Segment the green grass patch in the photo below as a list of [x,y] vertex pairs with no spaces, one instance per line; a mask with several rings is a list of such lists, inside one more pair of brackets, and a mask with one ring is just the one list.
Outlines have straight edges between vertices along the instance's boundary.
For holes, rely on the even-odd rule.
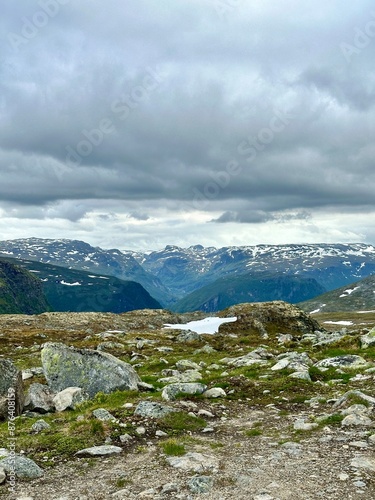
[[186,452],[185,445],[173,438],[171,438],[161,443],[160,444],[160,445],[165,455],[172,456],[181,456],[185,454]]
[[191,416],[184,412],[172,412],[160,419],[159,424],[162,429],[166,431],[170,431],[176,433],[189,431],[194,432],[199,431],[205,428],[207,424],[203,418]]

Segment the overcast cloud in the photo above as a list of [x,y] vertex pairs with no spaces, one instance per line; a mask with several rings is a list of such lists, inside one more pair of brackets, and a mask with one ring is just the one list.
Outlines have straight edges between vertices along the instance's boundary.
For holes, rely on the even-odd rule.
[[346,3],[341,1],[205,0],[79,0],[2,0],[0,62],[0,240],[32,236],[82,239],[95,245],[125,249],[154,249],[170,244],[187,246],[198,243],[219,246],[264,243],[343,242],[363,241],[374,244],[375,138],[375,6],[371,0]]

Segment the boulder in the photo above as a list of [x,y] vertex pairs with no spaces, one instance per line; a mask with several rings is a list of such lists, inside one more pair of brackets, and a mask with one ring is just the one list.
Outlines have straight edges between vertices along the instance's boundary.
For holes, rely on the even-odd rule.
[[343,355],[324,359],[313,365],[318,368],[331,368],[329,367],[338,368],[357,368],[365,366],[368,364],[364,358],[360,356],[356,355],[347,355]]
[[54,411],[54,406],[53,401],[54,394],[47,385],[44,385],[39,383],[31,384],[25,401],[25,408],[31,411],[39,413],[46,413]]
[[88,394],[90,398],[95,396],[98,392],[109,393],[118,390],[138,390],[138,384],[141,380],[132,366],[107,353],[97,351],[88,349],[79,349],[56,343],[46,343],[41,352],[43,368],[49,386],[53,391],[58,392],[70,387],[80,387]]
[[260,338],[264,337],[266,332],[277,340],[280,334],[291,336],[299,341],[303,335],[312,334],[317,330],[323,330],[318,322],[305,313],[298,307],[283,301],[273,301],[271,302],[248,303],[238,304],[230,307],[220,313],[221,316],[237,316],[237,321],[232,324],[223,324],[220,328],[222,335],[227,332],[234,333],[253,332],[258,334]]
[[79,404],[89,399],[88,394],[83,391],[81,387],[69,387],[61,391],[53,398],[53,403],[56,411],[60,412],[64,411],[68,409],[73,409]]
[[163,399],[168,400],[172,400],[176,399],[177,395],[180,394],[199,395],[203,393],[207,389],[206,385],[199,383],[177,383],[168,385],[163,389],[162,394]]
[[147,401],[141,401],[137,406],[135,410],[134,415],[138,415],[144,417],[160,418],[172,412],[176,411],[175,409],[155,402]]
[[375,327],[371,329],[367,334],[360,337],[361,348],[365,349],[366,348],[371,347],[375,345]]
[[106,456],[117,455],[121,453],[123,451],[121,447],[119,447],[111,445],[103,445],[99,446],[96,446],[89,448],[84,449],[79,451],[75,453],[75,456],[80,457],[91,457]]
[[10,455],[0,461],[0,468],[4,469],[7,474],[12,474],[15,470],[16,477],[19,479],[35,479],[44,475],[43,471],[34,461],[23,456],[14,455]]
[[8,418],[8,416],[16,416],[21,414],[24,406],[24,390],[22,376],[22,372],[15,366],[11,360],[7,359],[0,359],[0,420],[4,420]]

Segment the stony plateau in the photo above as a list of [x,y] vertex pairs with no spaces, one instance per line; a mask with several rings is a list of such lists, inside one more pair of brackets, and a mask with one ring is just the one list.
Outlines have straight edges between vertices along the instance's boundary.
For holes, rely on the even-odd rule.
[[[139,310],[122,314],[100,313],[45,313],[33,316],[0,315],[0,355],[3,396],[16,375],[25,396],[20,397],[19,415],[14,419],[16,459],[12,461],[9,437],[9,421],[5,412],[0,428],[0,498],[44,500],[163,498],[222,500],[237,499],[272,500],[357,499],[375,497],[375,421],[374,410],[375,346],[363,339],[372,338],[375,317],[372,313],[357,315],[348,312],[337,321],[326,323],[327,315],[309,316],[298,308],[284,302],[238,304],[218,313],[221,318],[237,317],[236,321],[222,324],[215,335],[163,328],[167,324],[182,324],[207,318],[203,312],[176,314],[166,310]],[[12,464],[16,466],[16,489],[11,492],[9,480]],[[130,375],[130,385],[108,384],[108,378],[119,380]],[[98,368],[97,361],[110,364]],[[343,329],[340,320],[350,324]],[[6,383],[5,371],[11,375]]]

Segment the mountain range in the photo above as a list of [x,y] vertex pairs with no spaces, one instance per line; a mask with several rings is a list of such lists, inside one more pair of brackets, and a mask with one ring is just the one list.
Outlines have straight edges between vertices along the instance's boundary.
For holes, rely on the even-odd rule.
[[323,293],[351,284],[375,273],[375,247],[364,243],[343,244],[264,245],[216,248],[197,245],[186,248],[169,245],[162,250],[145,252],[113,249],[107,250],[76,240],[58,240],[31,238],[27,239],[0,241],[0,255],[61,266],[73,270],[78,270],[139,282],[162,307],[181,312],[197,309],[213,312],[230,305],[245,301],[284,300],[295,303],[305,301]]

